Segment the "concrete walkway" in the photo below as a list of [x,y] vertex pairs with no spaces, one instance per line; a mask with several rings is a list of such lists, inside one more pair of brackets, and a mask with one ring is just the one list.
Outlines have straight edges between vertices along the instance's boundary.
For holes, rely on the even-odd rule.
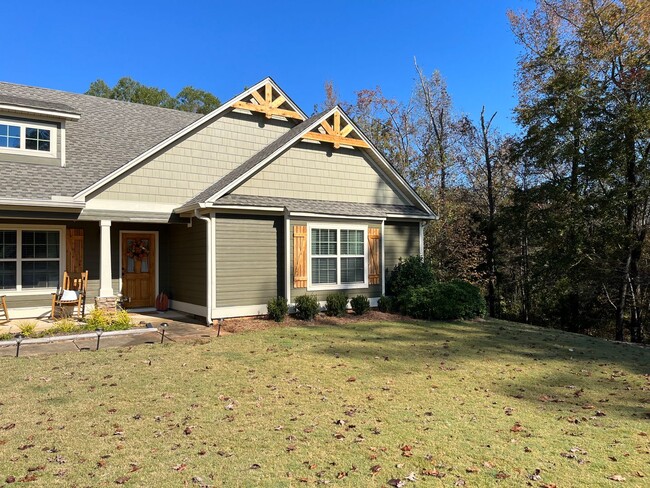
[[[141,345],[155,345],[160,344],[162,336],[158,328],[162,322],[166,322],[168,326],[165,332],[164,342],[206,341],[217,336],[217,329],[206,326],[182,313],[173,311],[160,313],[142,314],[131,313],[132,319],[137,324],[141,322],[150,323],[154,327],[146,330],[137,329],[132,333],[121,333],[117,335],[103,335],[100,339],[100,349]],[[60,338],[46,338],[33,341],[27,339],[20,345],[20,356],[31,356],[43,354],[53,354],[71,352],[96,351],[97,339],[83,334],[85,337],[77,337],[64,340]],[[7,341],[0,344],[0,356],[16,356],[16,341]]]

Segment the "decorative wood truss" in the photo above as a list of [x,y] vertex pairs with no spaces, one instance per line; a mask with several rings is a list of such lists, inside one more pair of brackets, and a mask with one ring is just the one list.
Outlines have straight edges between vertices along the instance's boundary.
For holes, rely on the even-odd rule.
[[330,118],[331,123],[324,119],[316,131],[308,132],[303,135],[303,139],[307,139],[332,143],[335,149],[339,148],[344,145],[356,147],[367,148],[370,146],[364,140],[356,138],[348,137],[355,129],[352,125],[344,121],[346,125],[342,129],[341,124],[341,115],[337,108]]
[[275,115],[290,119],[304,120],[303,116],[292,108],[284,96],[274,91],[271,83],[267,82],[265,85],[251,93],[250,101],[235,101],[231,107],[262,113],[269,119]]

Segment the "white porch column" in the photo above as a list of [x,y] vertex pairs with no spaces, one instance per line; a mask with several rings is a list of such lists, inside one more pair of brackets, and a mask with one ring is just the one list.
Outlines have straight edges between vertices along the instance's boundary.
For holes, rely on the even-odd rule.
[[99,297],[113,297],[114,293],[112,285],[111,248],[111,236],[110,234],[111,220],[100,220],[100,284]]

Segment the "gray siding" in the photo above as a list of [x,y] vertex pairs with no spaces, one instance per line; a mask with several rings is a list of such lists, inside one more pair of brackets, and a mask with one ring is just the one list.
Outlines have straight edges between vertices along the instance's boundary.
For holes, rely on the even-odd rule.
[[419,255],[420,251],[419,244],[419,222],[405,223],[386,222],[384,231],[385,235],[385,264],[386,276],[398,263],[400,258],[406,258],[412,255]]
[[362,203],[407,204],[375,169],[372,162],[361,150],[344,148],[333,150],[322,145],[304,142],[296,145],[278,157],[262,170],[235,190],[233,194],[242,195],[265,196]]
[[248,114],[236,112],[230,112],[178,142],[173,146],[135,169],[108,188],[92,198],[100,200],[132,201],[165,204],[181,205],[206,188],[291,128],[293,123],[274,119],[268,120],[261,114]]
[[248,216],[217,216],[216,221],[216,307],[255,305],[266,304],[268,300],[278,294],[278,284],[282,282],[282,248],[283,223],[282,218]]
[[[293,286],[294,280],[293,258],[294,252],[293,225],[308,225],[307,221],[297,221],[291,220],[290,241],[291,277],[291,293],[290,302],[294,302],[295,298],[304,294],[315,295],[319,301],[325,301],[328,295],[338,290],[321,290],[308,292],[306,288],[297,288]],[[359,295],[363,295],[369,298],[375,298],[381,296],[381,283],[377,285],[371,285],[366,288],[360,288],[340,290],[350,298]],[[354,221],[354,225],[365,224],[371,227],[381,227],[375,222]],[[348,221],[338,221],[343,224],[352,222]],[[329,223],[336,222],[336,221],[328,221]]]
[[207,270],[206,245],[206,223],[199,219],[192,219],[192,226],[178,225],[170,226],[169,237],[169,252],[170,299],[202,306],[206,306],[206,274]]

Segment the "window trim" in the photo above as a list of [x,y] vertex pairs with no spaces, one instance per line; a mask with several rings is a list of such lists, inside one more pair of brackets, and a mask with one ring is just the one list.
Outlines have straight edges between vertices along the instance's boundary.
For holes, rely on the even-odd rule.
[[[11,119],[0,117],[0,124],[18,126],[20,129],[20,148],[0,147],[0,152],[4,153],[22,155],[29,155],[39,157],[44,157],[55,158],[57,155],[57,144],[58,136],[57,131],[58,127],[57,124],[38,121],[38,122]],[[50,151],[42,151],[30,149],[26,149],[26,128],[42,129],[50,131]]]
[[[368,288],[368,268],[369,264],[368,247],[368,225],[351,224],[343,223],[315,223],[307,223],[307,291],[334,290],[343,290]],[[312,229],[335,229],[337,232],[337,254],[329,256],[337,259],[337,284],[312,284],[312,244],[311,239],[312,233]],[[341,283],[341,257],[360,257],[360,255],[341,255],[341,230],[359,230],[363,231],[363,240],[364,250],[363,254],[364,262],[364,281],[356,283]]]
[[[4,224],[0,224],[0,230],[11,230],[17,232],[17,240],[16,275],[16,288],[12,289],[0,289],[0,293],[8,296],[17,295],[46,295],[57,291],[57,287],[37,288],[22,288],[22,231],[59,231],[59,270],[58,281],[61,282],[63,272],[66,268],[66,225],[30,225],[24,224],[18,225]],[[57,261],[53,258],[34,259],[26,258],[27,261]],[[6,260],[10,262],[15,260]]]

